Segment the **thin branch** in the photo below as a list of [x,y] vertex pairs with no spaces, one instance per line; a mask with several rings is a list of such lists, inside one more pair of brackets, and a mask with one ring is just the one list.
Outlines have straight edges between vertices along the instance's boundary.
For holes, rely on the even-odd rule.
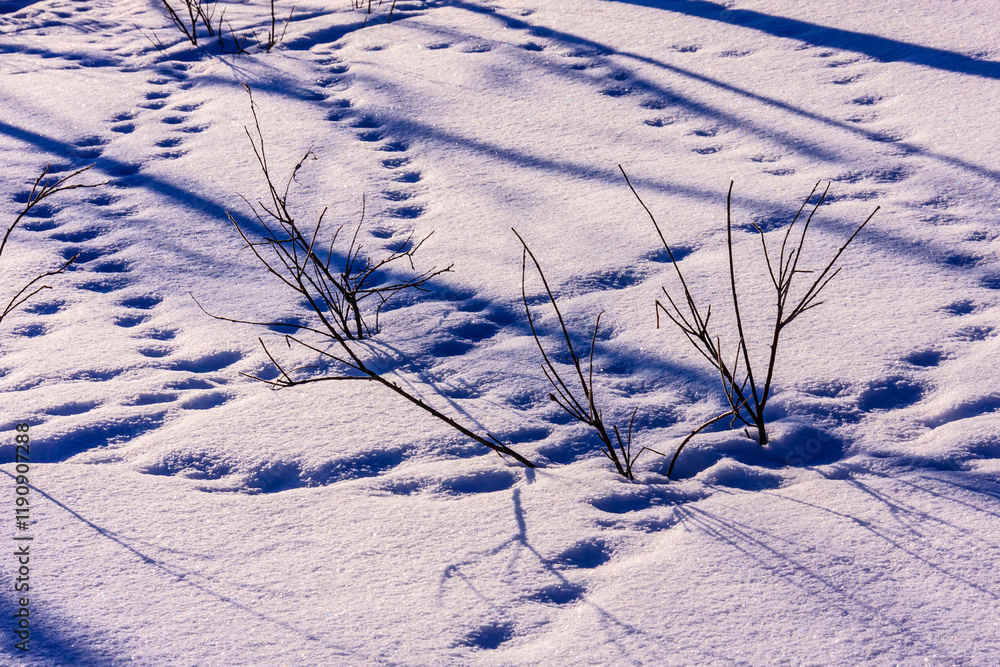
[[675,452],[667,472],[667,478],[670,479],[679,456],[681,452],[689,441],[696,435],[704,429],[727,416],[731,415],[735,411],[731,410],[712,418],[698,427],[685,438]]

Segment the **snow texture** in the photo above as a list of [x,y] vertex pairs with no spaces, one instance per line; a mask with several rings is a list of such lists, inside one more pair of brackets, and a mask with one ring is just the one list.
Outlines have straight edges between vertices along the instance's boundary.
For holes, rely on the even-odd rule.
[[[235,55],[232,37],[269,31],[268,3],[218,0],[228,54],[199,26],[199,45],[188,44],[155,0],[2,0],[0,4],[0,222],[9,226],[45,165],[56,178],[93,163],[78,181],[107,185],[59,193],[35,208],[14,232],[0,264],[3,303],[24,281],[78,254],[70,269],[0,326],[0,451],[4,501],[14,508],[14,425],[31,424],[32,508],[31,652],[14,649],[15,557],[0,557],[0,663],[8,665],[407,665],[1000,665],[997,564],[1000,559],[1000,337],[1000,145],[996,140],[1000,76],[1000,23],[993,0],[828,3],[761,0],[401,0],[353,8],[351,1],[298,0],[281,44],[263,53],[252,38]],[[366,206],[359,241],[373,256],[434,231],[414,259],[418,271],[455,264],[421,291],[389,301],[366,351],[374,367],[447,415],[502,441],[540,466],[532,471],[489,451],[373,382],[325,382],[275,391],[245,376],[278,377],[257,338],[288,368],[318,364],[317,355],[282,338],[315,323],[314,315],[252,256],[225,213],[259,234],[247,202],[266,198],[266,186],[244,129],[253,123],[244,83],[252,88],[272,170],[282,184],[299,158],[312,150],[288,192],[298,219],[352,232]],[[653,302],[678,280],[651,222],[620,176],[619,163],[658,220],[693,291],[734,346],[726,241],[726,191],[733,185],[734,252],[752,356],[766,355],[773,296],[754,223],[775,243],[816,181],[833,183],[813,221],[804,262],[815,269],[876,206],[881,210],[845,254],[821,306],[805,313],[782,335],[766,449],[724,419],[691,440],[668,481],[669,455],[693,429],[725,408],[718,376],[668,321],[656,329]],[[521,249],[513,226],[537,254],[579,349],[587,350],[594,320],[603,311],[594,360],[595,387],[606,422],[624,429],[635,407],[634,441],[668,455],[642,454],[634,482],[616,475],[590,432],[552,404],[521,300]],[[560,333],[536,276],[528,272],[527,291],[544,345],[556,350]],[[210,318],[214,315],[286,323],[268,328]],[[12,510],[2,552],[14,552]],[[277,1],[278,30],[293,3]]]

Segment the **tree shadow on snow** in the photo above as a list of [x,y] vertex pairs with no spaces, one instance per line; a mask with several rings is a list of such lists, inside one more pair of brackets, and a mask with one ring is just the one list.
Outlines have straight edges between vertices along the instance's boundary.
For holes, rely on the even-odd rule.
[[955,52],[853,31],[835,28],[747,9],[731,9],[721,4],[704,0],[604,0],[621,3],[654,8],[759,31],[778,37],[795,39],[812,45],[855,52],[882,62],[904,62],[957,73],[1000,80],[1000,62],[982,60]]
[[[75,519],[93,530],[100,537],[113,543],[123,550],[140,559],[143,564],[151,568],[164,586],[182,587],[187,590],[177,593],[182,597],[189,596],[191,588],[195,589],[194,595],[203,595],[216,603],[221,602],[240,612],[279,628],[293,636],[329,649],[333,654],[345,657],[354,654],[347,649],[335,645],[305,629],[276,617],[257,610],[214,588],[207,583],[199,583],[199,573],[150,555],[134,545],[137,540],[129,540],[89,520],[66,504],[32,484],[32,491],[69,514]],[[112,664],[105,657],[95,653],[86,652],[74,646],[71,640],[66,639],[52,649],[61,658],[81,661],[60,664],[103,665]],[[170,549],[147,543],[151,548],[170,553]],[[0,470],[5,475],[13,480],[14,476],[4,470]],[[0,603],[9,603],[5,597]],[[56,631],[55,637],[62,636]],[[37,649],[32,643],[32,651]],[[44,640],[46,634],[39,638]]]

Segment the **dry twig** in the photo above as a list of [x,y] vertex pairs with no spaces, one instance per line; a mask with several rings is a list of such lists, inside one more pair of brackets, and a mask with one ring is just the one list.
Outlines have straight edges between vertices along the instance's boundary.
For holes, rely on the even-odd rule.
[[[412,235],[381,260],[371,261],[363,252],[357,238],[365,215],[356,228],[340,265],[334,266],[334,248],[343,226],[334,232],[328,246],[319,243],[325,208],[311,230],[300,228],[288,206],[288,191],[298,171],[312,154],[311,150],[296,163],[282,191],[275,185],[268,162],[263,136],[250,89],[246,87],[251,103],[257,138],[246,132],[268,187],[270,203],[257,202],[257,207],[244,199],[265,231],[262,240],[254,241],[232,215],[227,214],[240,235],[263,266],[292,292],[305,299],[310,312],[319,323],[316,327],[280,322],[250,321],[218,316],[201,309],[213,318],[232,322],[268,326],[289,326],[317,337],[320,342],[313,343],[292,335],[285,335],[286,346],[296,344],[333,362],[340,372],[331,375],[301,377],[298,372],[304,369],[285,369],[259,338],[260,343],[279,376],[273,381],[249,375],[276,390],[311,383],[329,381],[371,381],[386,387],[473,440],[501,454],[510,456],[529,467],[534,465],[490,434],[480,436],[415,396],[367,364],[359,341],[379,332],[378,315],[383,305],[393,296],[407,290],[427,291],[425,285],[436,276],[451,270],[451,266],[441,269],[434,268],[395,282],[384,273],[394,263],[405,258],[414,272],[413,256],[426,238],[413,244]],[[370,327],[361,308],[363,300],[377,296],[374,324]]]
[[[521,279],[522,299],[531,331],[543,359],[542,370],[554,390],[548,397],[576,420],[595,429],[601,442],[601,451],[614,465],[617,472],[628,479],[634,479],[634,464],[643,451],[655,451],[645,446],[633,455],[631,449],[633,424],[638,408],[634,410],[629,423],[627,438],[623,441],[616,425],[611,426],[616,439],[612,440],[597,405],[593,382],[593,360],[597,334],[602,313],[598,314],[593,331],[587,373],[583,370],[580,358],[573,347],[564,319],[537,259],[517,230],[511,229],[522,244],[522,275]],[[559,373],[541,342],[528,304],[525,285],[526,273],[526,261],[530,257],[541,279],[549,301],[558,319],[567,351],[571,360],[583,393],[582,399],[578,397]]]
[[772,391],[780,336],[799,315],[824,303],[817,300],[823,290],[841,269],[833,267],[842,254],[880,208],[876,208],[854,231],[800,296],[791,299],[793,283],[798,274],[816,273],[799,267],[801,257],[812,218],[825,199],[829,183],[802,225],[797,239],[791,235],[806,206],[819,187],[818,182],[785,231],[778,256],[772,261],[763,229],[755,224],[763,246],[764,258],[775,291],[776,309],[770,336],[770,351],[764,376],[755,375],[748,349],[736,282],[733,252],[731,205],[733,183],[731,182],[727,199],[727,236],[730,288],[738,335],[734,359],[731,363],[724,359],[720,339],[709,334],[710,306],[703,313],[696,304],[679,265],[659,225],[619,165],[627,184],[650,218],[667,252],[683,290],[683,310],[664,287],[663,292],[668,304],[656,300],[657,328],[661,311],[720,374],[725,395],[731,411],[711,421],[731,414],[734,421],[757,430],[759,442],[763,447],[768,444],[764,412]]
[[[92,168],[94,164],[81,168],[64,177],[48,183],[42,183],[51,166],[49,164],[35,180],[29,193],[24,206],[13,222],[7,229],[0,244],[0,257],[2,257],[11,234],[24,217],[38,204],[49,197],[60,192],[82,188],[91,188],[106,184],[107,182],[91,184],[74,183],[70,184],[70,180]],[[52,288],[48,285],[37,285],[42,281],[49,277],[61,274],[77,259],[78,255],[74,255],[58,268],[40,274],[18,290],[0,313],[0,323],[8,315],[43,290]]]

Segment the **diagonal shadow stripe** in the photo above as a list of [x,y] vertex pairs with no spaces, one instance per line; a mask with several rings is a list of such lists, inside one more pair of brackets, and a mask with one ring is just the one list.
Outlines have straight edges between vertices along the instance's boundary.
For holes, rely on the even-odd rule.
[[605,0],[660,9],[755,30],[779,37],[796,39],[814,45],[859,53],[883,62],[904,62],[967,75],[996,79],[1000,79],[1000,62],[981,60],[955,52],[892,39],[870,34],[835,28],[747,9],[729,9],[723,5],[705,0]]
[[[615,49],[605,44],[569,33],[550,28],[535,26],[520,19],[461,0],[455,0],[453,5],[468,11],[491,17],[513,29],[530,31],[532,35],[551,38],[562,43],[586,47],[599,53],[623,57],[654,66],[713,87],[765,104],[776,109],[860,136],[867,140],[880,141],[879,133],[802,108],[776,98],[771,97],[674,65],[637,53]],[[959,158],[933,151],[906,141],[899,141],[892,144],[908,152],[933,159],[994,181],[1000,180],[1000,170],[990,168]],[[608,0],[662,8],[666,5],[688,4],[676,2],[643,2],[639,0]],[[978,65],[995,65],[998,70],[996,78],[1000,78],[1000,63],[975,60],[959,54],[950,54],[956,58],[962,58]],[[691,110],[712,117],[716,111],[690,106]],[[657,91],[657,87],[647,82],[642,83],[649,89],[673,97],[669,91]],[[781,140],[771,132],[760,135],[776,140]],[[563,70],[551,66],[550,71],[558,73]],[[691,4],[698,4],[699,0],[689,0]],[[813,26],[820,30],[827,30],[821,26]],[[894,61],[906,61],[898,56]],[[889,42],[873,36],[864,36]],[[714,3],[702,2],[707,5]]]

